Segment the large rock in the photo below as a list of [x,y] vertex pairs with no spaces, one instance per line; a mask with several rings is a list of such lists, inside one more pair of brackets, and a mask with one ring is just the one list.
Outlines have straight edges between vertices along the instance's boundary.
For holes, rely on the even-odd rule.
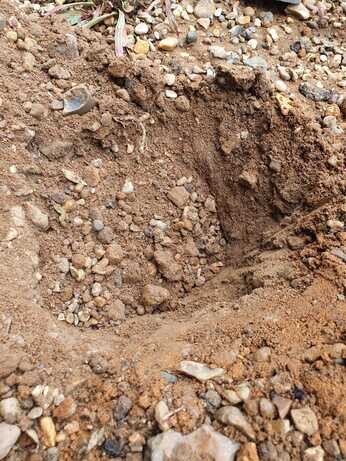
[[199,461],[203,459],[217,461],[234,461],[236,452],[239,448],[239,444],[217,432],[210,425],[204,425],[195,431],[185,436],[175,431],[170,430],[156,436],[149,440],[148,445],[148,453],[150,461],[181,461],[185,460],[194,461]]
[[15,444],[20,435],[20,430],[18,426],[9,424],[2,422],[0,425],[0,460],[4,459],[10,451]]

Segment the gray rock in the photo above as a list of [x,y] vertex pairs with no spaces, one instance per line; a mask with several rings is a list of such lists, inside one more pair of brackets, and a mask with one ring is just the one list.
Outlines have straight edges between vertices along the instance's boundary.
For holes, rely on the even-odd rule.
[[0,425],[0,460],[4,459],[10,451],[15,444],[19,437],[21,432],[18,426],[8,424],[3,421]]
[[121,396],[120,396],[115,406],[114,411],[114,416],[117,421],[119,421],[123,420],[127,416],[133,405],[132,400],[127,397],[127,396],[123,395]]
[[244,60],[244,64],[252,68],[253,69],[259,69],[265,71],[267,70],[268,66],[268,65],[265,59],[259,56],[254,56]]
[[190,31],[188,32],[187,33],[185,39],[186,44],[191,44],[197,42],[197,40],[198,36],[197,31]]
[[0,416],[4,419],[6,423],[12,424],[16,422],[21,414],[21,409],[19,403],[19,401],[15,398],[11,397],[0,401]]
[[244,414],[237,407],[233,406],[225,406],[217,411],[215,415],[216,419],[222,423],[226,425],[231,425],[233,426],[242,432],[248,437],[255,441],[256,437],[254,430]]
[[95,100],[94,100],[86,86],[82,84],[74,87],[70,90],[65,93],[63,98],[64,102],[64,106],[63,115],[71,115],[75,114],[82,115],[88,112],[93,108],[95,104]]
[[235,455],[239,448],[239,444],[217,432],[210,425],[204,425],[195,431],[185,436],[175,431],[170,430],[151,438],[148,442],[148,459],[155,461],[179,461],[183,459],[190,459],[191,461],[197,459],[211,459],[214,461],[234,461]]
[[299,87],[299,91],[307,98],[312,100],[316,102],[325,101],[331,101],[333,97],[333,94],[331,90],[320,88],[317,86],[310,83],[304,82]]
[[197,379],[202,382],[224,375],[224,369],[220,368],[216,368],[212,369],[206,365],[201,363],[190,361],[182,361],[179,365],[178,369],[183,373],[189,376]]
[[206,401],[208,405],[208,409],[210,410],[214,410],[220,407],[221,403],[221,398],[219,394],[214,390],[210,389],[212,390],[208,390],[204,396],[204,398]]

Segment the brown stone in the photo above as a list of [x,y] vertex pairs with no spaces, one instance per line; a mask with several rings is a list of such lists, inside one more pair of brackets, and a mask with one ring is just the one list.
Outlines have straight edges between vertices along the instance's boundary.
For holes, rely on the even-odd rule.
[[53,416],[59,420],[62,420],[67,419],[73,415],[76,411],[77,406],[73,398],[69,396],[64,399],[63,402],[56,407],[53,412]]
[[123,260],[124,256],[124,252],[119,244],[114,243],[107,247],[106,252],[106,256],[111,264],[117,264],[121,262]]
[[183,275],[181,266],[176,262],[172,254],[169,250],[159,250],[154,252],[154,257],[155,261],[158,266],[159,270],[166,279],[170,281],[180,281]]
[[108,317],[112,320],[116,321],[125,319],[125,307],[124,303],[120,300],[116,299],[107,307],[107,311]]
[[180,186],[179,186],[172,188],[168,193],[168,198],[179,208],[184,208],[184,207],[187,202],[189,198],[189,194],[185,188],[186,187]]
[[236,461],[259,461],[256,444],[252,442],[248,442],[250,443],[245,443],[240,449],[237,454]]
[[170,294],[168,290],[165,288],[160,286],[149,284],[144,287],[142,295],[144,305],[150,307],[158,306],[166,301],[170,298]]
[[100,180],[99,169],[95,167],[91,166],[87,166],[84,173],[84,178],[89,187],[95,187],[99,184]]

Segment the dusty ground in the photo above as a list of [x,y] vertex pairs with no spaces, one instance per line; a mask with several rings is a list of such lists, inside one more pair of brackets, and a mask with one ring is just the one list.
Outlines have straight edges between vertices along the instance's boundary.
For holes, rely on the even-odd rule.
[[[0,359],[0,421],[19,426],[21,433],[7,459],[36,461],[115,458],[140,461],[146,451],[148,459],[182,460],[233,459],[212,457],[205,448],[204,457],[188,451],[166,458],[154,458],[146,444],[150,438],[168,428],[187,434],[206,423],[243,446],[237,460],[330,460],[346,458],[346,343],[346,267],[345,134],[326,129],[321,122],[321,114],[337,113],[339,126],[345,128],[339,91],[339,101],[314,103],[298,94],[288,115],[279,105],[280,99],[266,75],[244,66],[214,61],[215,76],[192,80],[179,69],[180,54],[162,55],[162,62],[176,69],[175,98],[165,97],[162,65],[153,59],[115,58],[113,47],[100,32],[72,30],[59,17],[41,18],[4,0],[0,12],[9,23],[0,32],[1,62],[0,111],[1,141],[0,249],[1,351]],[[97,103],[87,114],[63,116],[60,103],[65,92],[76,84],[85,84]],[[290,400],[291,409],[310,407],[319,422],[311,434],[298,426],[291,412],[282,416],[272,404],[276,395]],[[225,369],[222,376],[202,383],[178,372],[181,360],[190,360]],[[233,404],[245,414],[253,428],[254,437],[234,424],[221,424],[216,408]],[[20,411],[9,417],[1,407],[1,402],[13,396],[19,401]],[[240,384],[251,392],[237,401],[227,399],[223,391],[238,389]],[[173,414],[161,426],[156,405],[163,400]],[[190,53],[203,66],[206,51],[202,44]],[[209,390],[222,397],[217,405],[210,402]],[[34,407],[43,409],[36,419],[27,415]],[[343,44],[343,31],[338,29],[333,38]],[[17,30],[16,42],[9,38],[8,30]],[[42,422],[47,416],[57,434]],[[67,37],[76,33],[78,47]],[[297,91],[298,84],[293,82],[289,91]],[[292,34],[301,33],[299,23]]]

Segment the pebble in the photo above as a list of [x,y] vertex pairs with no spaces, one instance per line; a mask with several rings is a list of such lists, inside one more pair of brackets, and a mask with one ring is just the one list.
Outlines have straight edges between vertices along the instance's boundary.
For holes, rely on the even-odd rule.
[[43,212],[35,205],[29,202],[28,201],[25,205],[26,210],[26,214],[29,220],[36,226],[40,229],[43,230],[47,230],[49,227],[49,218],[47,214]]
[[185,39],[186,44],[192,44],[196,42],[197,42],[198,36],[198,35],[197,31],[191,31],[187,32]]
[[259,401],[259,407],[262,417],[272,419],[275,415],[275,409],[274,405],[270,400],[265,398],[261,398]]
[[280,418],[283,419],[288,415],[292,402],[290,399],[288,399],[277,395],[273,398],[273,402],[277,408],[278,412]]
[[169,86],[173,86],[175,84],[176,78],[175,74],[169,73],[164,75],[164,81],[165,85]]
[[4,419],[6,423],[11,424],[15,423],[18,419],[21,414],[21,409],[19,403],[19,402],[16,398],[12,397],[8,398],[0,401],[0,416]]
[[202,363],[191,361],[182,361],[179,365],[178,370],[181,372],[202,382],[222,376],[225,372],[225,370],[221,368],[215,368],[213,369]]
[[134,186],[131,180],[127,179],[126,179],[124,184],[122,188],[122,192],[126,194],[130,194],[134,192]]
[[154,252],[154,259],[160,271],[165,278],[170,281],[179,281],[182,279],[183,275],[181,266],[176,262],[170,250],[158,250]]
[[43,434],[44,443],[48,448],[50,447],[54,447],[56,443],[56,431],[54,423],[51,417],[47,416],[45,416],[40,418],[40,427]]
[[67,419],[74,415],[75,411],[76,413],[77,406],[73,398],[69,396],[70,397],[67,397],[55,408],[53,412],[53,416],[59,420],[62,420]]
[[159,401],[155,407],[155,419],[157,422],[161,431],[165,431],[169,430],[170,426],[168,421],[170,413],[169,409],[165,401],[161,400],[162,401]]
[[309,448],[304,451],[303,460],[304,461],[324,461],[324,456],[325,454],[323,449],[319,446],[315,447],[313,447]]
[[35,66],[36,60],[33,54],[29,52],[25,52],[23,56],[23,67],[25,71],[31,72],[33,71]]
[[4,422],[0,422],[0,460],[4,459],[13,447],[17,441],[19,437],[21,432],[18,426],[8,424]]
[[109,244],[114,240],[114,233],[112,229],[108,226],[105,226],[97,235],[98,240],[102,243]]
[[189,194],[185,188],[186,187],[180,186],[176,186],[169,191],[167,195],[169,199],[170,200],[179,208],[184,208],[189,198]]
[[8,31],[6,34],[6,38],[11,42],[16,42],[18,39],[18,35],[16,31]]
[[271,349],[268,347],[263,347],[259,349],[254,353],[254,360],[257,362],[267,362],[270,360],[271,354]]
[[295,426],[298,430],[310,436],[318,431],[318,421],[316,416],[314,412],[308,407],[303,407],[305,408],[291,410],[291,416]]
[[124,420],[127,416],[133,405],[133,403],[131,399],[124,395],[123,395],[119,397],[113,410],[114,418],[118,421]]
[[102,447],[103,450],[106,455],[111,458],[114,458],[120,455],[122,450],[122,445],[119,440],[115,439],[106,439]]
[[244,60],[244,64],[252,68],[253,69],[259,69],[263,71],[266,71],[268,67],[268,65],[265,59],[259,56],[253,56],[255,57],[251,57]]
[[179,461],[183,459],[187,459],[184,454],[189,454],[189,459],[209,459],[215,461],[234,461],[236,453],[239,448],[239,444],[218,432],[215,431],[212,426],[205,424],[198,429],[187,435],[183,435],[178,432],[171,430],[160,434],[148,440],[148,448],[150,459],[157,461]]
[[307,82],[303,82],[299,87],[299,91],[307,98],[312,100],[316,102],[326,101],[330,101],[332,98],[332,93],[331,91],[327,89],[321,88],[313,84]]
[[175,91],[168,89],[166,89],[165,92],[165,96],[170,99],[176,99],[178,95],[177,94]]
[[280,80],[276,80],[274,84],[275,84],[275,87],[279,92],[286,93],[288,89],[287,86],[284,81]]
[[209,51],[212,57],[220,59],[227,59],[228,55],[228,53],[223,46],[214,45],[209,48]]
[[199,0],[195,6],[194,9],[194,15],[198,18],[208,18],[213,16],[215,12],[215,5],[213,0]]
[[28,416],[29,419],[36,419],[42,416],[43,412],[43,409],[40,407],[35,407],[31,409],[27,416]]
[[142,294],[143,304],[148,307],[154,307],[158,306],[162,304],[170,299],[170,292],[166,288],[151,284],[149,284],[144,287]]
[[58,79],[62,79],[62,80],[71,78],[71,75],[69,71],[64,68],[60,65],[55,65],[50,68],[49,67],[48,74],[53,78]]
[[136,25],[134,30],[135,34],[140,35],[144,35],[148,33],[149,32],[149,28],[148,24],[142,22]]
[[175,37],[167,37],[159,42],[158,44],[158,48],[164,51],[171,51],[173,50],[177,47],[178,43],[178,39]]
[[74,87],[70,90],[65,93],[63,99],[64,106],[63,113],[64,116],[76,114],[81,115],[85,114],[93,108],[95,104],[95,100],[91,95],[86,85],[82,84]]
[[216,411],[215,418],[222,423],[226,425],[231,425],[235,427],[242,432],[248,437],[253,440],[255,440],[256,436],[253,428],[248,421],[246,417],[241,411],[240,409],[234,406],[226,406]]
[[138,39],[134,47],[134,52],[137,54],[147,55],[149,53],[150,49],[150,47],[149,42],[148,42],[144,40]]
[[189,100],[186,96],[182,95],[180,97],[179,95],[175,101],[175,105],[177,109],[181,112],[188,112],[190,109],[190,104]]

